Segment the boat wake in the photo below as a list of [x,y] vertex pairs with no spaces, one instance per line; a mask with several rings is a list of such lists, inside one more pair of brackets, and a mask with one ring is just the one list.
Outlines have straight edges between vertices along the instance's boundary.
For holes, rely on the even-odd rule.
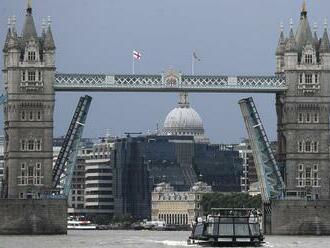
[[197,247],[197,245],[188,245],[186,241],[178,241],[168,240],[165,240],[161,241],[153,241],[153,242],[161,244],[168,246],[183,247]]

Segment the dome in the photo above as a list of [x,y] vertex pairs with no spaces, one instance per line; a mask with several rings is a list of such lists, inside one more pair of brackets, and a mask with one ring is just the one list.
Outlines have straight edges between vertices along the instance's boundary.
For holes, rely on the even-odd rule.
[[190,136],[194,136],[196,142],[208,142],[208,139],[205,137],[204,132],[203,122],[199,114],[192,108],[190,106],[187,100],[187,94],[183,92],[180,96],[180,101],[178,104],[178,106],[171,110],[164,121],[163,134],[167,135]]

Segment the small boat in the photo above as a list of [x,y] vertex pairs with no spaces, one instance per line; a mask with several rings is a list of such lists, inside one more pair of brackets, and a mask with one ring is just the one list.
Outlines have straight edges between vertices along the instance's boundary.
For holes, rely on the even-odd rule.
[[260,246],[263,242],[264,238],[261,226],[261,213],[255,209],[245,208],[236,208],[232,209],[224,208],[215,208],[217,209],[212,209],[211,214],[204,218],[198,217],[193,226],[192,233],[187,242],[189,244],[197,244],[207,246]]
[[89,220],[85,220],[78,218],[76,219],[72,217],[69,217],[67,223],[67,229],[70,230],[96,230],[97,228],[97,226],[96,225],[91,223]]

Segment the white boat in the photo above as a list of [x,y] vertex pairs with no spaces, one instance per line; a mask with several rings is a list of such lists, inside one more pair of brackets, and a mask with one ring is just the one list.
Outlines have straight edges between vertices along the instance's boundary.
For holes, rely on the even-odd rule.
[[95,230],[97,229],[96,225],[91,223],[90,221],[86,220],[73,220],[71,219],[67,221],[67,229],[70,230]]

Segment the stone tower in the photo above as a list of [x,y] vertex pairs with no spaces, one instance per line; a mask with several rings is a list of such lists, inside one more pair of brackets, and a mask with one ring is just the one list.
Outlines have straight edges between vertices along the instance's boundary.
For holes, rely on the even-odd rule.
[[53,130],[54,90],[53,85],[55,74],[55,46],[50,26],[50,18],[47,25],[43,19],[42,28],[42,34],[38,37],[32,14],[32,8],[30,0],[26,12],[25,22],[21,36],[18,35],[15,27],[16,17],[9,18],[7,35],[3,51],[4,55],[4,71],[5,90],[7,97],[7,101],[4,107],[5,135],[5,188],[4,195],[8,198],[39,198],[43,192],[51,191],[52,182],[52,168],[53,150],[52,152]]
[[286,39],[282,28],[278,46],[276,52],[277,74],[285,76],[288,87],[288,91],[277,95],[276,104],[278,119],[278,142],[279,160],[284,166],[284,178],[287,185],[287,197],[301,197],[311,199],[330,199],[330,182],[329,129],[330,93],[330,45],[327,30],[327,23],[325,26],[322,38],[318,39],[316,29],[312,33],[307,16],[307,11],[304,3],[300,16],[300,22],[294,35],[293,26],[291,20],[289,35]]

